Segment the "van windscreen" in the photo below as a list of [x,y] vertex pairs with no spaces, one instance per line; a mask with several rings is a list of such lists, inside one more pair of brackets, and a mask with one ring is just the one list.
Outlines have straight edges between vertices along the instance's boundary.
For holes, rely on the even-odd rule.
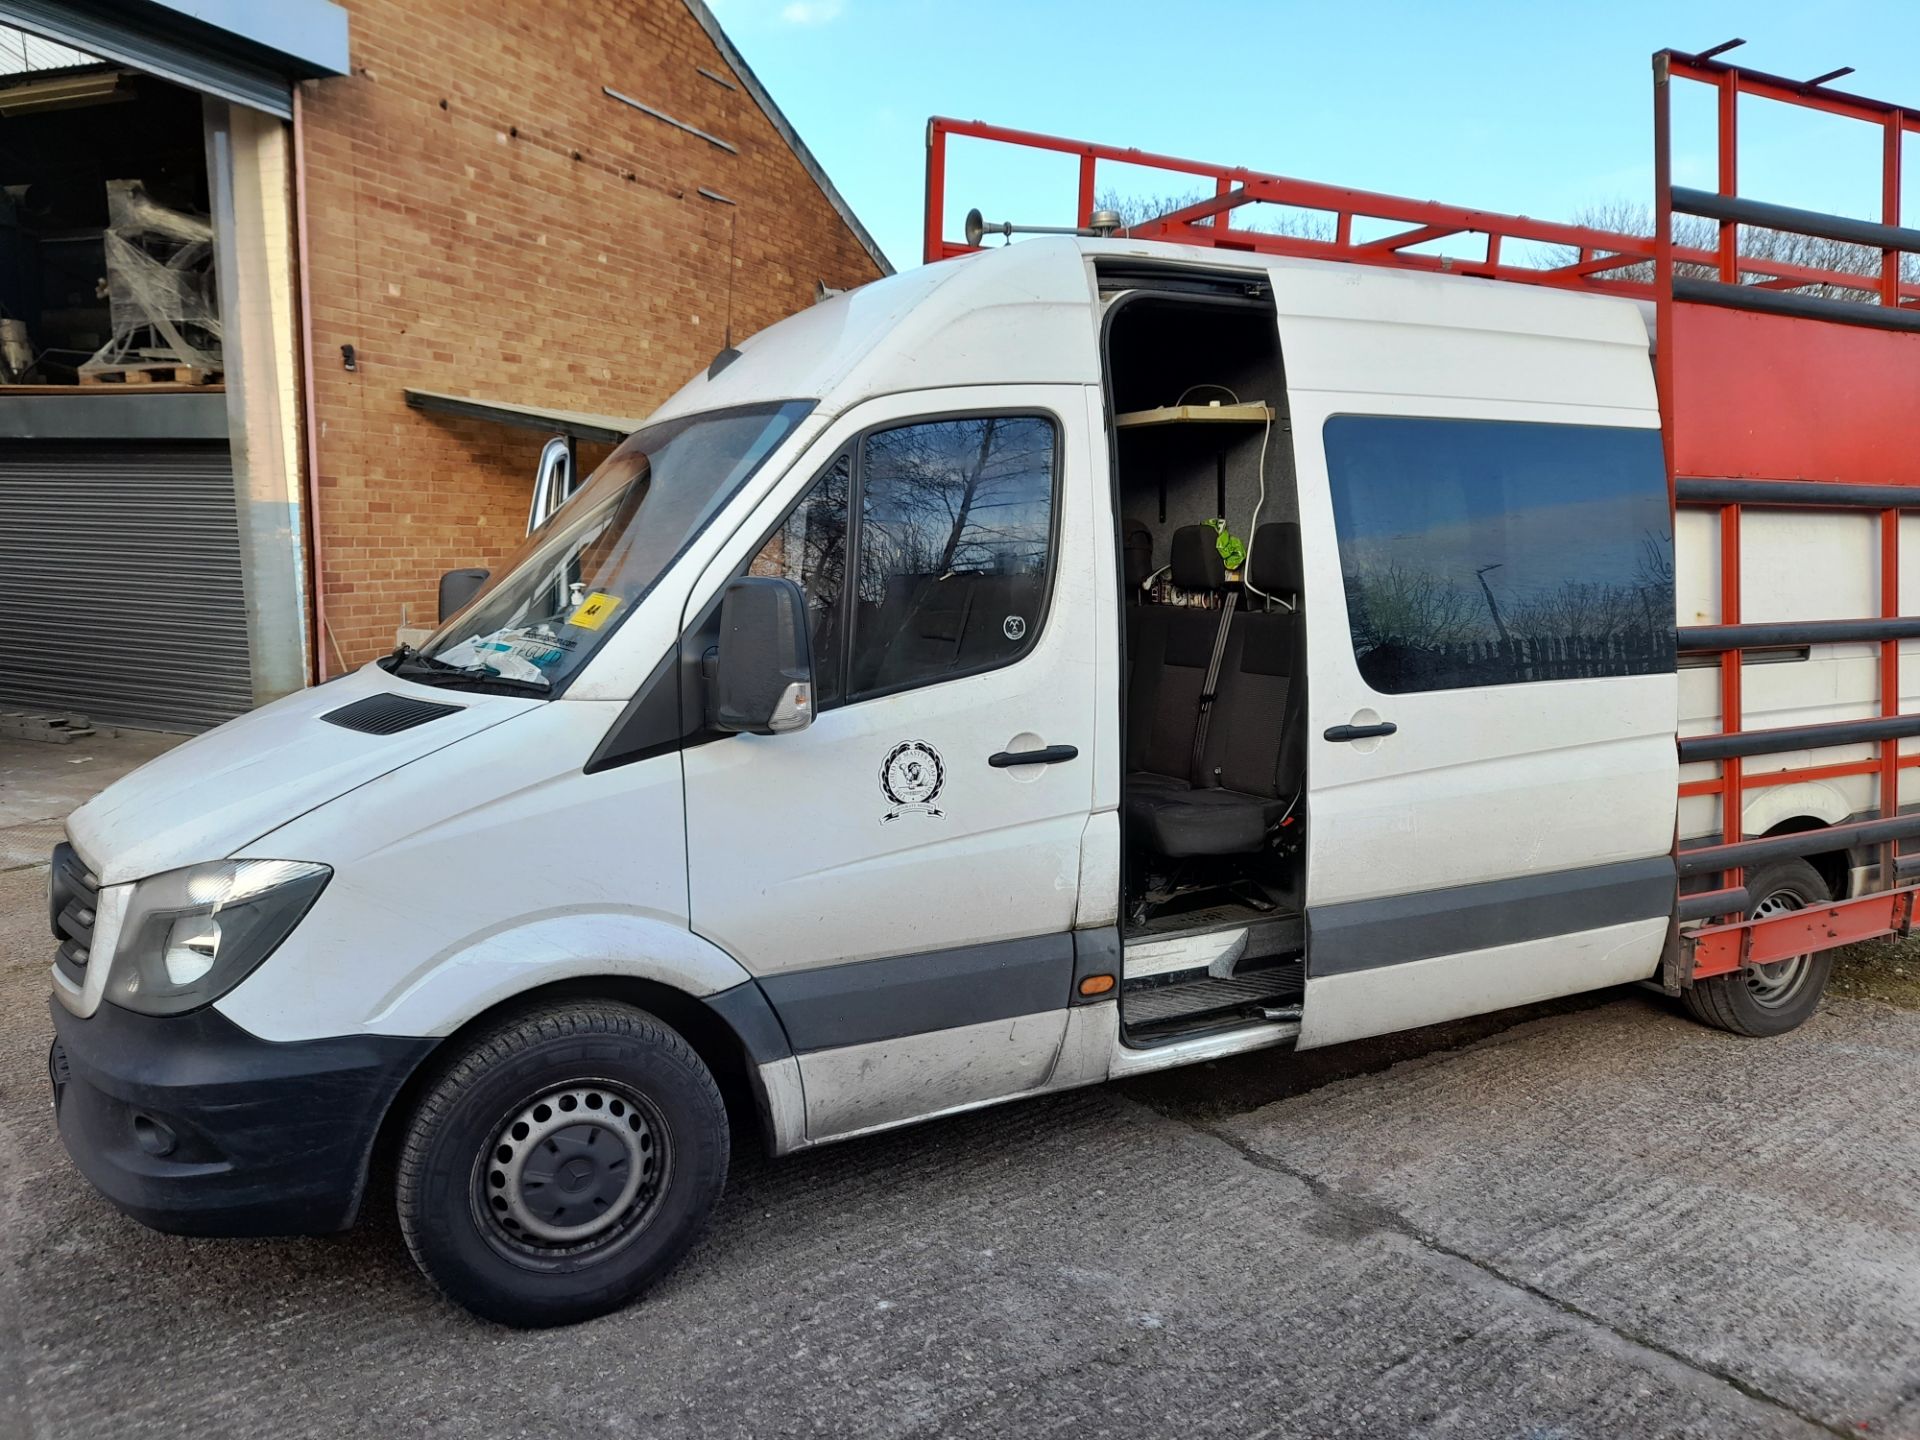
[[692,539],[814,407],[811,401],[790,401],[698,414],[645,427],[628,438],[522,547],[486,589],[401,664],[409,677],[431,683],[507,684],[531,694],[550,693],[581,667],[646,595]]

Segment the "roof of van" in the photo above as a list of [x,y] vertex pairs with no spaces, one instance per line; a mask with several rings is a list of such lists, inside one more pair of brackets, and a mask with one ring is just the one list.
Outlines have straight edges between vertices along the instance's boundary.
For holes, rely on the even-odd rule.
[[1524,284],[1321,261],[1120,239],[1046,236],[889,276],[822,302],[739,343],[739,359],[691,381],[658,411],[658,418],[774,399],[817,398],[836,411],[873,395],[942,387],[993,384],[1100,384],[1099,293],[1094,272],[1104,262],[1149,262],[1207,272],[1265,276],[1282,320],[1283,348],[1288,315],[1521,334],[1552,340],[1631,345],[1644,352],[1649,330],[1639,307],[1632,300]]

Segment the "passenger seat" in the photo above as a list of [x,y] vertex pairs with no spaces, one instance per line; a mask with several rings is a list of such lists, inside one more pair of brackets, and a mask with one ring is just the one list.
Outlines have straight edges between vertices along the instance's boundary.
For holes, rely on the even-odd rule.
[[[1212,636],[1192,671],[1193,644],[1168,646],[1153,707],[1158,724],[1127,783],[1126,806],[1130,834],[1154,852],[1172,858],[1259,852],[1299,792],[1303,768],[1290,732],[1297,730],[1300,568],[1298,526],[1271,522],[1256,531],[1249,563],[1250,586],[1297,608],[1243,611],[1233,617],[1198,772],[1180,777],[1167,772],[1176,751],[1173,709],[1191,700],[1185,732],[1189,761]],[[1192,611],[1193,616],[1218,623],[1219,612]],[[1211,529],[1191,526],[1212,542]]]

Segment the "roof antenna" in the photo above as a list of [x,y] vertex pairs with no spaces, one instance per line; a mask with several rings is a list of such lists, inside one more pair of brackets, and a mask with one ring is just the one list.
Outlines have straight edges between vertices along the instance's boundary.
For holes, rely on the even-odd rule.
[[1698,53],[1694,58],[1698,60],[1708,60],[1747,43],[1743,38],[1733,38]]

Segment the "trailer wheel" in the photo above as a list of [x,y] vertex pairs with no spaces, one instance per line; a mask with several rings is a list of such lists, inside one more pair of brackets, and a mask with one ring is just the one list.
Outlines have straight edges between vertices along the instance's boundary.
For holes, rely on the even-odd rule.
[[[1734,1034],[1755,1037],[1779,1035],[1796,1028],[1814,1013],[1827,985],[1833,962],[1832,950],[1801,955],[1696,982],[1681,996],[1689,1013],[1699,1021]],[[1750,896],[1754,897],[1748,918],[1761,918],[1814,905],[1826,905],[1833,899],[1826,883],[1810,863],[1797,857],[1757,867],[1745,879]]]
[[612,1002],[565,1002],[533,1011],[481,1036],[453,1056],[419,1102],[400,1153],[395,1197],[404,1238],[417,1264],[444,1295],[483,1318],[511,1326],[540,1327],[579,1322],[625,1306],[680,1259],[704,1227],[724,1187],[730,1146],[725,1106],[711,1073],[681,1036],[644,1011]]

